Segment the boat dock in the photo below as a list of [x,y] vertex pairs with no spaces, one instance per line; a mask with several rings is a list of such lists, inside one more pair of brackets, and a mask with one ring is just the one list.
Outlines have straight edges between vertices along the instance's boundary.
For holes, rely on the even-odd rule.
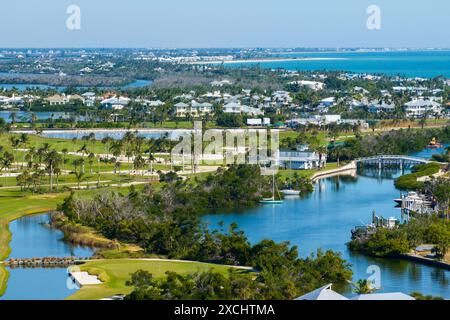
[[375,211],[373,211],[372,216],[372,223],[362,226],[356,226],[351,230],[352,238],[353,239],[361,238],[365,238],[375,233],[378,228],[393,229],[397,228],[399,225],[399,220],[393,217],[387,218],[380,216],[376,215]]

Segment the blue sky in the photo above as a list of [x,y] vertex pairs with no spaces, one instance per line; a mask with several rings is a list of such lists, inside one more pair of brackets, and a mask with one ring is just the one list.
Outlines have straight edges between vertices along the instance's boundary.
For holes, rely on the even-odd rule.
[[[446,0],[274,0],[15,0],[2,0],[0,26],[0,47],[295,47],[343,47],[356,46],[379,47],[450,47],[450,28],[448,24],[448,13],[450,9],[450,1]],[[366,26],[366,8],[373,4],[381,7],[382,30],[368,30]],[[71,31],[66,28],[66,8],[73,3],[81,8],[81,30]]]

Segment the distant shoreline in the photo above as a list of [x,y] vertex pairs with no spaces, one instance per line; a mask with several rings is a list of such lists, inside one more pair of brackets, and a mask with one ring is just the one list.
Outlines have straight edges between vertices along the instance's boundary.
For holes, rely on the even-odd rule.
[[247,63],[255,63],[276,62],[300,61],[310,61],[333,60],[349,60],[346,58],[327,58],[323,57],[317,58],[309,57],[305,58],[299,57],[297,58],[272,58],[250,59],[227,60],[198,61],[189,63],[192,64],[218,64],[222,63],[226,64]]

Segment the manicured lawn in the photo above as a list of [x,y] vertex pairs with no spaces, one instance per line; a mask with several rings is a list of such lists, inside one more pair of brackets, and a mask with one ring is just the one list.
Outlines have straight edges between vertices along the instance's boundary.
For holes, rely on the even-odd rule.
[[[101,154],[108,153],[107,146],[101,143],[101,141],[84,141],[80,139],[75,140],[67,139],[51,138],[43,137],[32,134],[28,134],[28,142],[19,146],[19,149],[27,149],[33,147],[37,148],[42,147],[43,143],[48,143],[51,147],[51,148],[56,150],[61,151],[66,148],[70,152],[78,152],[85,143],[88,149],[88,150],[92,152]],[[2,134],[0,137],[0,145],[4,146],[5,150],[11,151],[11,144],[9,138],[11,136],[20,137],[20,134]]]
[[[100,174],[99,180],[101,185],[109,184],[114,183],[126,183],[134,181],[146,181],[150,179],[149,177],[137,175],[138,176],[134,176],[122,174]],[[61,175],[59,178],[59,188],[66,186],[77,187],[78,183],[77,178],[73,175]],[[0,177],[0,185],[3,187],[12,187],[17,186],[17,181],[15,177]],[[90,186],[94,185],[98,178],[96,173],[91,174],[86,173],[86,174],[80,184],[81,187],[85,186],[89,182]],[[45,187],[45,190],[48,189],[49,183],[50,181],[48,176],[44,176],[42,180],[41,186]],[[53,184],[56,189],[56,180],[54,177]]]
[[[128,260],[104,260],[90,261],[83,265],[79,266],[82,271],[86,271],[92,274],[98,275],[104,283],[96,285],[85,286],[67,299],[74,300],[95,300],[118,294],[126,294],[131,292],[132,288],[126,286],[125,282],[131,278],[131,274],[139,270],[145,270],[151,273],[156,277],[164,277],[166,271],[173,271],[179,273],[192,273],[198,271],[205,271],[211,269],[225,274],[230,267],[221,265],[193,262],[168,261]],[[243,272],[247,272],[245,269]]]
[[[285,139],[289,138],[294,139],[298,137],[300,133],[296,131],[288,129],[279,132],[279,138],[280,142],[284,139]],[[328,145],[327,135],[326,133],[322,131],[318,131],[316,135],[316,136],[320,142],[320,144],[324,146]],[[309,132],[305,135],[313,137],[313,133]]]

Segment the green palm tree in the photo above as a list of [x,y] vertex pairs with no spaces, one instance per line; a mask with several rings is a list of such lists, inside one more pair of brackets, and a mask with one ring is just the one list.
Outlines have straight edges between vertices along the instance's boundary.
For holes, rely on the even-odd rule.
[[328,151],[326,147],[324,146],[320,146],[316,148],[316,150],[319,156],[319,168],[320,170],[323,166],[322,165],[322,160],[324,156],[325,154],[326,156],[327,151]]
[[17,113],[14,111],[9,115],[9,119],[10,119],[12,124],[15,124],[16,122],[17,117]]
[[50,181],[50,192],[54,191],[53,190],[53,178],[55,170],[55,169],[59,169],[59,166],[62,161],[60,154],[55,150],[46,153],[44,157],[44,162],[46,165],[47,172],[49,173]]
[[354,293],[359,294],[369,294],[375,290],[372,287],[370,282],[366,279],[360,279],[360,280],[353,284],[354,290],[353,288]]
[[65,170],[66,159],[67,153],[68,155],[68,150],[67,148],[63,148],[61,152],[62,152],[63,156],[63,170]]

